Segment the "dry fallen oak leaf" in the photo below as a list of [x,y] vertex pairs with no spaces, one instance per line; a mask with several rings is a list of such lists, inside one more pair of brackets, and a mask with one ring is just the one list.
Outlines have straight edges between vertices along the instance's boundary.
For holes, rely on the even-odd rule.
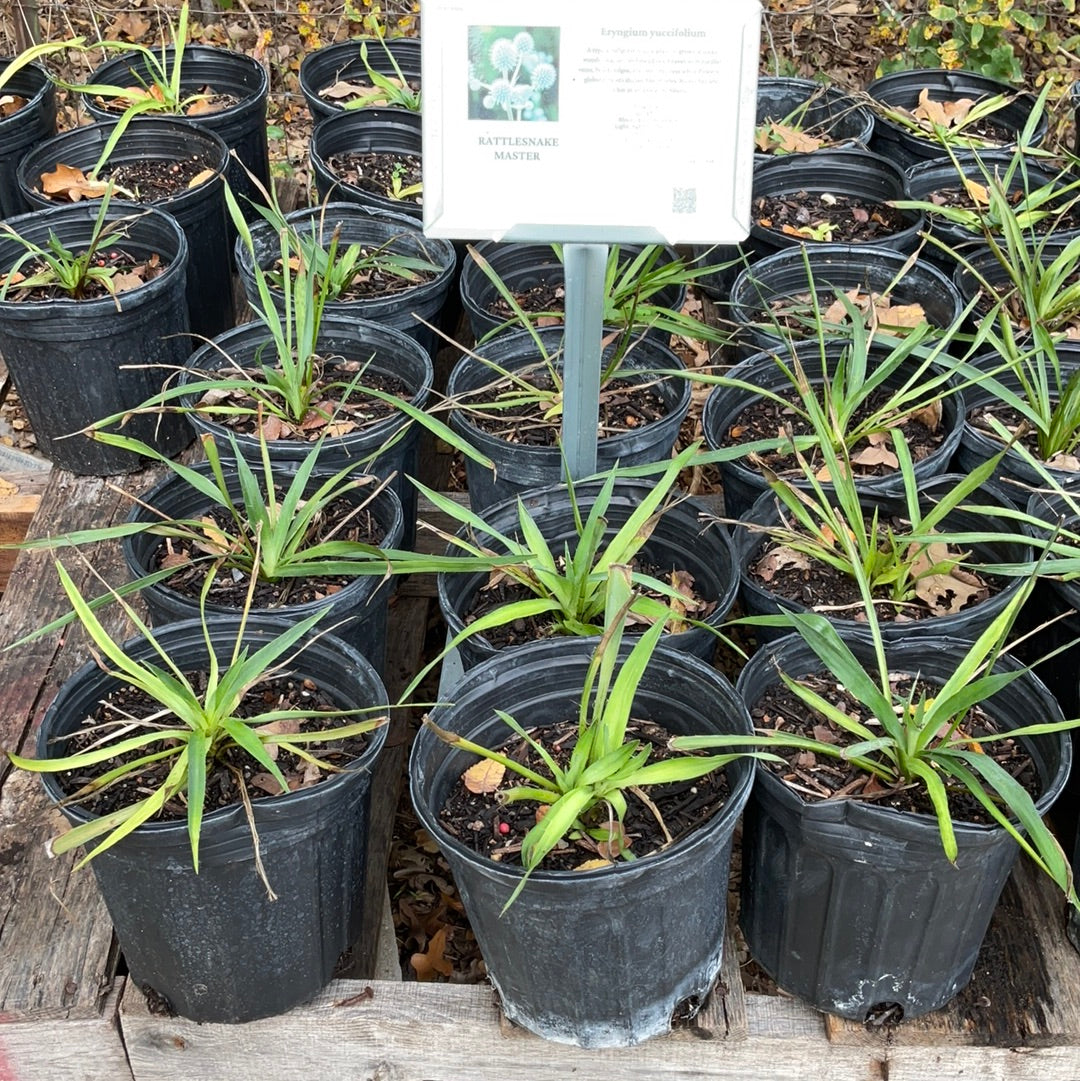
[[505,766],[500,763],[487,759],[481,759],[466,770],[462,775],[462,781],[466,789],[475,794],[491,794],[497,790],[505,774]]
[[916,119],[928,121],[931,125],[948,128],[957,127],[962,124],[975,104],[974,99],[962,98],[951,101],[938,101],[930,98],[929,88],[923,88],[920,92],[917,106],[911,113]]
[[762,581],[771,582],[775,576],[780,570],[786,569],[809,570],[811,565],[809,558],[804,554],[786,546],[781,545],[772,549],[758,561],[754,568],[754,572]]
[[453,972],[453,965],[445,956],[445,952],[448,929],[445,925],[430,938],[426,952],[412,954],[410,961],[411,966],[415,972],[418,981],[425,982],[434,980],[437,974],[448,978]]
[[84,198],[90,199],[103,197],[108,187],[106,182],[90,179],[79,169],[58,163],[54,171],[40,174],[40,179],[43,192],[47,195],[66,195],[73,203]]

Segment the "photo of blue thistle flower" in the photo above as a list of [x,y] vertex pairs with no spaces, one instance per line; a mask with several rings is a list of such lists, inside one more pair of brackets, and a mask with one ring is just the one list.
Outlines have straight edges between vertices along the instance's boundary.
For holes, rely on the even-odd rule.
[[557,80],[559,27],[543,27],[471,26],[469,30],[469,119],[521,121],[554,121],[558,119],[558,93]]

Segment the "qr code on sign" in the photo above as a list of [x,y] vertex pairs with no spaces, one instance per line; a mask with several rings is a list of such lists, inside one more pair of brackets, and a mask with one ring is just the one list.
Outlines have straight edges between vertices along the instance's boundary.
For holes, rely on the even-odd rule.
[[696,188],[681,188],[675,187],[672,194],[672,214],[692,214],[696,212]]

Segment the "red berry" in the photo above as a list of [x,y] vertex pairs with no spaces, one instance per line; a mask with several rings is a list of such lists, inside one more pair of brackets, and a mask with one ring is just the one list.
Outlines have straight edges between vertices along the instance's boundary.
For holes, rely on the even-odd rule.
[[500,834],[505,835],[509,834],[510,830],[509,824],[505,822],[500,822],[498,826],[498,830]]

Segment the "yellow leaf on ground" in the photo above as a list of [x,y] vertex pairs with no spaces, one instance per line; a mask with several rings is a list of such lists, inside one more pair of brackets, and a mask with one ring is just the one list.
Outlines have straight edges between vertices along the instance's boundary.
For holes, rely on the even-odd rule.
[[505,766],[500,763],[487,759],[481,759],[466,770],[462,775],[462,781],[467,790],[475,794],[490,794],[497,790],[505,774]]

